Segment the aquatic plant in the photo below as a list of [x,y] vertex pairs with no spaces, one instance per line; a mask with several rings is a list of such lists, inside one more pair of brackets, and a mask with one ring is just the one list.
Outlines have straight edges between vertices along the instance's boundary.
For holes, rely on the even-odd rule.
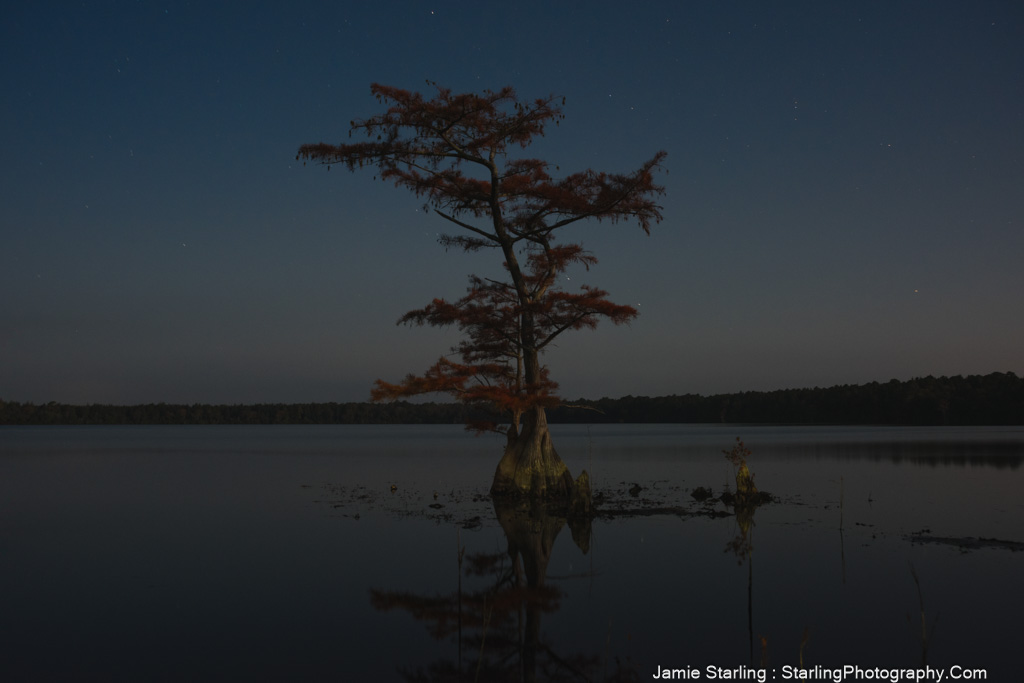
[[735,475],[736,485],[736,497],[741,500],[755,500],[758,496],[758,492],[754,482],[753,476],[750,472],[746,462],[747,458],[752,455],[752,451],[746,447],[740,437],[736,437],[736,441],[731,450],[723,450],[726,459],[730,461],[736,469]]

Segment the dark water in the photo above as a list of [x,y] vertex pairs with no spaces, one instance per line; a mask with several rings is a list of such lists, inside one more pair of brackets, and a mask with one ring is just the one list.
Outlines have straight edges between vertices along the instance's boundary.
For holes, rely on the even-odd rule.
[[[664,667],[726,680],[758,680],[755,667],[766,666],[767,680],[860,680],[851,675],[831,678],[823,668],[860,667],[888,677],[894,668],[932,667],[946,675],[984,668],[990,680],[1019,680],[1018,646],[1024,637],[1024,552],[1015,551],[1024,540],[1024,430],[1009,428],[816,428],[659,425],[555,428],[555,445],[574,474],[586,467],[609,508],[683,508],[675,513],[597,518],[588,529],[571,529],[555,516],[524,522],[497,512],[485,495],[502,445],[496,438],[473,438],[456,427],[215,427],[3,428],[0,435],[0,680],[318,680],[357,681],[475,680],[502,680],[649,680]],[[702,515],[728,507],[697,503],[689,493],[700,485],[721,493],[733,472],[722,454],[739,435],[754,452],[748,462],[759,486],[778,498],[747,517]],[[511,539],[524,574],[518,586],[508,550]],[[801,661],[816,679],[790,673]]]

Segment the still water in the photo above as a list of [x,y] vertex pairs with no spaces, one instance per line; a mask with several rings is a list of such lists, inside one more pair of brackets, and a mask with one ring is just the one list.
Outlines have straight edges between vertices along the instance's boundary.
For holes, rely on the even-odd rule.
[[[824,428],[717,425],[554,426],[555,445],[574,475],[586,468],[606,511],[587,528],[571,528],[558,516],[524,518],[496,509],[486,494],[502,445],[498,437],[473,437],[451,426],[104,427],[0,428],[0,681],[213,681],[655,680],[666,671],[683,680],[814,680],[873,680],[829,671],[851,665],[882,681],[899,669],[929,667],[946,675],[987,672],[987,680],[1020,680],[1023,632],[1024,431],[1019,428]],[[722,454],[740,436],[753,453],[748,462],[758,486],[776,499],[743,517],[719,501],[698,502],[689,494],[699,486],[720,494],[732,480],[732,466]]]

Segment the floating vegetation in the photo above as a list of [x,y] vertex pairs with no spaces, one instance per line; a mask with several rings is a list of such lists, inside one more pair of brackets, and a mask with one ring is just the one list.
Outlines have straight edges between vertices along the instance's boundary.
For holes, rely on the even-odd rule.
[[904,536],[904,539],[916,544],[922,544],[926,543],[947,545],[959,548],[964,552],[981,549],[996,549],[1009,550],[1013,552],[1024,551],[1024,543],[1015,541],[989,538],[969,537],[942,537],[929,535],[931,531],[927,529]]

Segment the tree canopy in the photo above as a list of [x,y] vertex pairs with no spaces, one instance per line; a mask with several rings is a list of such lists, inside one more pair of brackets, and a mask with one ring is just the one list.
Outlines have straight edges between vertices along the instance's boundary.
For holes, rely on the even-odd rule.
[[[438,297],[425,307],[408,313],[398,322],[457,327],[464,335],[463,341],[421,375],[409,375],[399,383],[379,381],[371,395],[375,401],[443,391],[470,405],[486,404],[509,424],[477,423],[479,429],[502,429],[509,437],[509,452],[518,451],[516,472],[529,460],[535,464],[557,458],[550,445],[544,410],[558,404],[557,386],[538,357],[563,331],[595,327],[602,318],[621,325],[637,316],[635,308],[610,302],[604,290],[585,285],[573,292],[562,288],[563,274],[572,266],[590,267],[598,261],[578,243],[559,241],[559,230],[581,221],[636,222],[646,233],[662,217],[656,199],[665,190],[653,181],[666,155],[660,151],[631,173],[615,174],[586,169],[555,179],[551,162],[515,154],[564,118],[556,96],[521,102],[513,89],[459,94],[431,83],[437,94],[429,99],[420,93],[374,83],[370,91],[386,109],[376,116],[350,122],[349,137],[365,136],[366,140],[339,144],[318,143],[301,146],[297,157],[328,166],[341,164],[352,170],[375,167],[381,177],[426,199],[426,206],[450,224],[454,232],[441,236],[442,245],[470,251],[499,249],[506,278],[501,280],[471,276],[467,295],[453,302]],[[514,488],[521,492],[547,485],[519,483]],[[547,473],[546,479],[562,479],[563,467]]]
[[635,220],[646,233],[662,216],[652,198],[664,191],[652,180],[665,155],[661,151],[634,172],[620,175],[585,170],[555,180],[549,161],[511,156],[515,148],[525,148],[550,125],[564,118],[554,96],[522,103],[510,86],[494,92],[456,94],[438,86],[432,100],[419,93],[374,83],[371,90],[387,111],[367,119],[350,121],[350,137],[365,133],[368,141],[339,144],[318,143],[301,146],[298,157],[327,165],[342,164],[353,170],[373,165],[381,177],[426,198],[428,207],[460,231],[441,236],[441,244],[471,251],[494,247],[501,250],[509,280],[505,283],[471,276],[467,295],[455,302],[435,298],[426,308],[407,313],[399,322],[459,327],[467,337],[455,350],[461,363],[444,356],[423,375],[407,377],[400,385],[380,381],[372,397],[383,399],[436,391],[447,392],[466,402],[487,401],[504,412],[520,413],[536,405],[554,405],[554,385],[542,367],[526,368],[528,354],[541,351],[565,330],[595,327],[601,317],[621,324],[638,315],[634,308],[611,303],[605,291],[585,285],[576,293],[558,287],[559,276],[572,265],[592,266],[597,260],[579,244],[556,244],[555,231],[580,220]]

